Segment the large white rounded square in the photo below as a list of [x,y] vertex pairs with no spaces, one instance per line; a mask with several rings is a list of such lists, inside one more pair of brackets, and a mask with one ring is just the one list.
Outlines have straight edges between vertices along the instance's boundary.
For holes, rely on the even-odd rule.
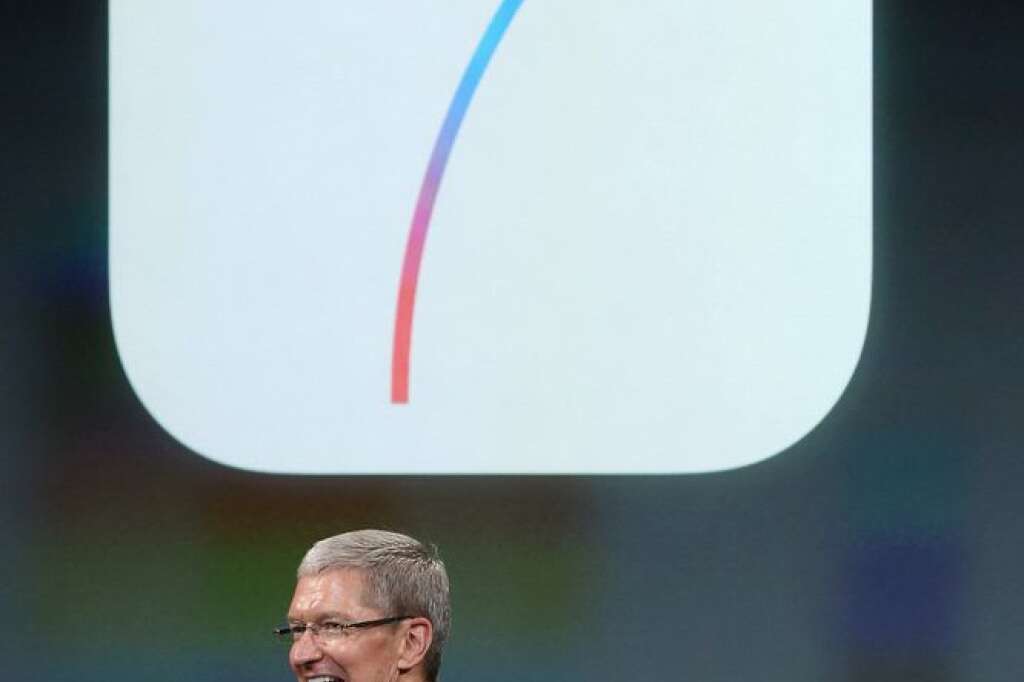
[[462,72],[498,4],[497,0],[367,0],[277,3],[112,0],[110,13],[110,289],[115,338],[128,377],[145,406],[171,434],[203,456],[243,469],[295,473],[676,473],[720,470],[756,462],[787,448],[817,424],[840,397],[858,360],[867,324],[871,273],[871,2],[800,0],[786,3],[583,0],[525,0],[487,69],[454,146],[429,232],[415,313],[409,404],[390,404],[389,383],[396,294],[407,233],[430,150]]

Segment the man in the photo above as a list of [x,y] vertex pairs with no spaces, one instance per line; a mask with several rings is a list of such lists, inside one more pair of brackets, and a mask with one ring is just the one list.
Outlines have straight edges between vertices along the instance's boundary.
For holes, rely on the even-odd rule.
[[298,580],[288,612],[288,625],[277,629],[277,634],[291,643],[289,662],[298,682],[436,682],[443,649],[450,627],[449,581],[443,564],[434,549],[402,534],[378,530],[358,530],[320,540],[307,552],[298,569]]

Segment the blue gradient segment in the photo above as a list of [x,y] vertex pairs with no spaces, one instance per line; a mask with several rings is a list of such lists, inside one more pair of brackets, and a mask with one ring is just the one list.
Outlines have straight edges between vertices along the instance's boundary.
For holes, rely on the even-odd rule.
[[480,81],[498,45],[519,8],[524,0],[503,0],[492,19],[480,41],[465,71],[451,102],[432,154],[429,173],[436,168],[440,172],[446,162],[455,139],[469,105]]

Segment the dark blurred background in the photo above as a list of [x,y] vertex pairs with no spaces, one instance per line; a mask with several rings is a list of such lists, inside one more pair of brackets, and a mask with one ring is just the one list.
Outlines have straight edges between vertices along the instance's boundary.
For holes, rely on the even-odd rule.
[[453,574],[455,626],[443,671],[445,680],[691,679],[696,680],[1011,680],[1024,671],[1024,519],[1020,487],[1024,480],[1024,296],[1024,6],[1011,2],[891,2],[875,6],[875,249],[872,317],[862,361],[845,396],[821,426],[788,451],[750,468],[712,475],[649,477],[287,477],[239,472],[208,462],[177,444],[144,411],[127,384],[114,350],[107,299],[106,8],[101,2],[9,2],[0,9],[2,291],[0,321],[3,571],[2,592],[4,676],[84,681],[130,675],[147,680],[287,680],[286,651],[268,635],[287,607],[296,563],[312,540],[342,530],[366,526],[395,528],[439,544]]

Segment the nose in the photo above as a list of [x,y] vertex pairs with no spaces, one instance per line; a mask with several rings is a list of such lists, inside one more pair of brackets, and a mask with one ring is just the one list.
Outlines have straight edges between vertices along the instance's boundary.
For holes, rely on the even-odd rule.
[[290,652],[290,661],[293,666],[302,666],[319,660],[323,655],[317,639],[311,630],[306,630],[292,645]]

